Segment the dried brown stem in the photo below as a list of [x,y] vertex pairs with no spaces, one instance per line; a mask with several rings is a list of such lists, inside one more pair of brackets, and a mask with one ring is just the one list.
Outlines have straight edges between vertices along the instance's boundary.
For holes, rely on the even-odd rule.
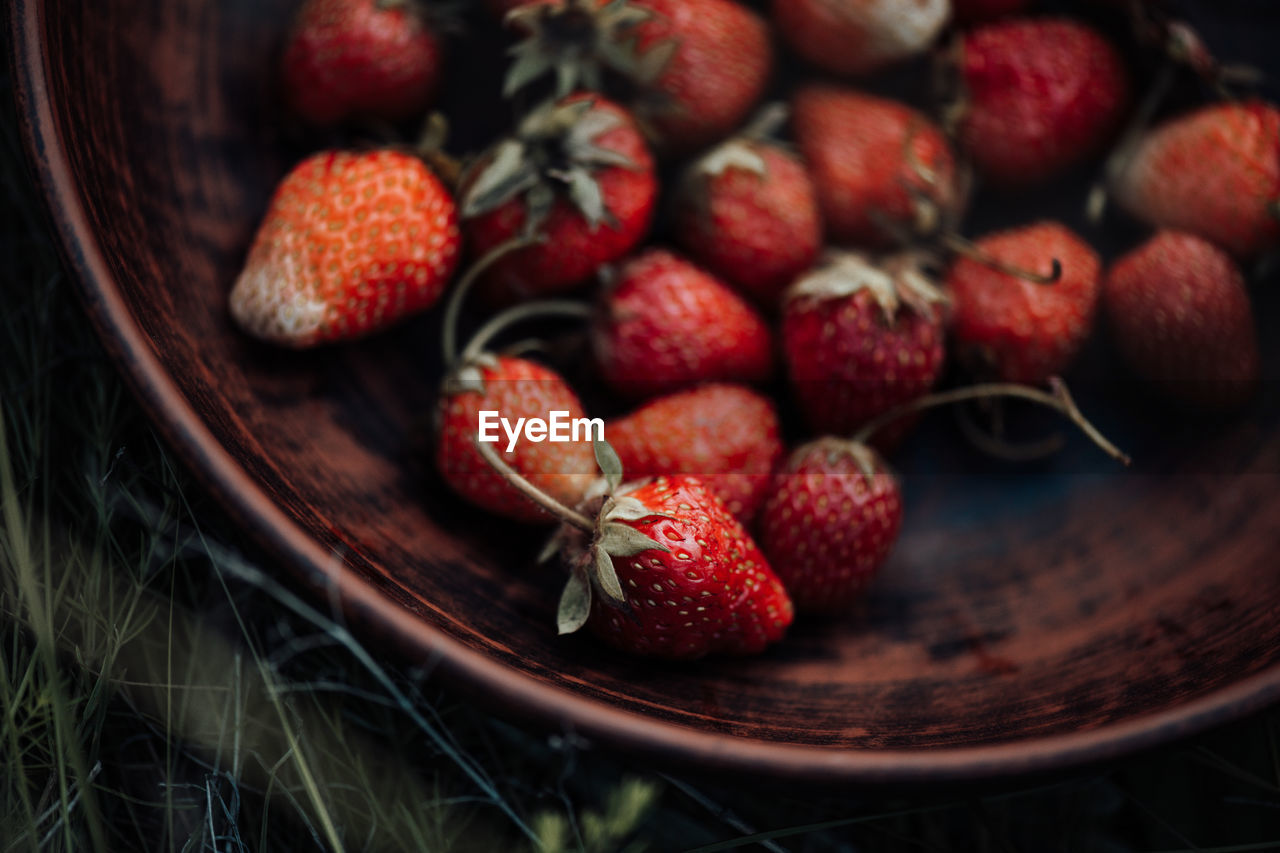
[[953,252],[1004,274],[1019,278],[1035,284],[1050,285],[1057,283],[1062,277],[1062,264],[1058,258],[1051,259],[1051,272],[1047,275],[1037,273],[1006,263],[984,251],[970,241],[953,233],[946,233],[941,238],[945,246]]
[[466,363],[478,356],[495,337],[511,326],[529,319],[559,317],[582,319],[590,317],[592,312],[591,306],[583,302],[568,300],[544,300],[514,307],[490,319],[476,333],[466,347],[460,358],[461,363]]
[[445,365],[452,365],[458,360],[457,328],[463,305],[467,296],[477,280],[496,263],[507,255],[540,241],[538,236],[520,236],[509,240],[499,245],[474,263],[467,271],[454,288],[445,307],[442,332],[442,348]]
[[595,524],[585,516],[565,506],[529,481],[502,459],[498,453],[487,443],[481,442],[476,438],[475,445],[481,456],[510,484],[531,500],[560,520],[594,536]]
[[886,426],[908,415],[928,409],[972,400],[989,399],[997,397],[1024,399],[1055,410],[1073,423],[1103,451],[1126,466],[1131,463],[1131,459],[1106,438],[1081,412],[1062,381],[1056,377],[1050,379],[1051,392],[1012,383],[985,383],[925,396],[896,408],[872,420],[856,433],[853,440],[864,443]]

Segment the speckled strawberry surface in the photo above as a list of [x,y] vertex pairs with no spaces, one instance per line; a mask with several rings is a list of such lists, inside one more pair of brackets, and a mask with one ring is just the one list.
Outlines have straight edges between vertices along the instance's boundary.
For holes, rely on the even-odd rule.
[[815,262],[822,244],[823,230],[815,188],[803,163],[793,154],[774,144],[744,140],[731,140],[702,158],[684,175],[674,207],[674,234],[681,247],[695,260],[769,310],[777,310],[782,291]]
[[[530,196],[523,191],[464,218],[464,231],[473,255],[482,256],[508,241],[531,232],[540,236],[540,241],[503,257],[486,277],[491,297],[501,302],[561,292],[584,282],[603,264],[621,259],[645,237],[652,220],[658,190],[651,153],[631,114],[614,103],[595,95],[577,95],[562,101],[559,106],[589,105],[574,124],[568,124],[554,134],[522,143],[532,172],[555,196],[541,221],[531,224]],[[567,183],[557,178],[576,164],[595,185],[602,216],[596,222]],[[498,155],[498,147],[483,155],[464,178],[459,194],[464,200],[473,196],[477,182]],[[584,122],[591,128],[575,144],[580,152],[587,144],[607,154],[587,157],[580,164],[565,156],[566,142]],[[610,153],[619,161],[608,163]]]
[[298,115],[314,124],[327,125],[355,116],[391,121],[415,117],[433,101],[443,76],[444,44],[431,25],[409,2],[395,4],[374,0],[308,0],[298,10],[283,53],[283,82],[287,100]]
[[[549,418],[551,412],[564,411],[571,420],[586,417],[577,395],[557,373],[535,362],[513,357],[483,355],[445,379],[438,407],[435,465],[451,489],[473,504],[495,514],[520,521],[552,523],[555,519],[504,480],[480,454],[475,445],[479,431],[479,414],[481,410],[495,411],[514,425],[519,418]],[[513,469],[565,506],[576,506],[596,476],[597,469],[591,441],[538,443],[521,438],[512,452],[506,453],[507,437],[499,426],[500,443],[493,446]]]
[[628,415],[609,421],[605,431],[628,477],[634,479],[666,474],[686,474],[699,478],[743,524],[750,524],[759,508],[772,473],[783,453],[778,415],[771,399],[747,387],[724,384],[714,384],[654,399]]
[[[800,279],[786,297],[782,325],[782,341],[792,393],[813,430],[846,436],[876,416],[926,393],[935,385],[945,363],[946,341],[938,294],[904,292],[904,276],[920,279],[919,288],[932,288],[919,272],[908,265],[896,270],[859,253],[832,253],[810,276]],[[885,440],[896,439],[896,431]]]
[[773,333],[755,309],[724,284],[678,255],[662,249],[650,249],[627,262],[618,272],[617,280],[604,295],[592,329],[592,343],[601,375],[615,391],[634,400],[671,392],[710,381],[757,382],[766,380],[773,370]]
[[981,26],[963,36],[960,55],[963,112],[957,131],[961,146],[989,183],[1010,189],[1041,183],[1100,151],[1118,130],[1129,100],[1130,82],[1122,56],[1102,35],[1083,23],[1061,18],[1017,18]]
[[272,343],[297,348],[366,336],[436,303],[455,271],[461,249],[455,204],[449,192],[420,159],[392,149],[365,152],[325,151],[308,158],[294,168],[278,186],[230,296],[231,315],[245,331]]
[[518,30],[525,30],[525,42],[517,51],[517,66],[507,80],[510,89],[518,89],[546,73],[556,77],[559,94],[567,94],[567,87],[600,89],[606,70],[627,80],[632,96],[625,102],[639,114],[661,151],[674,154],[685,154],[724,138],[742,124],[763,95],[774,68],[773,42],[764,19],[746,6],[732,0],[491,0],[490,7],[500,15],[517,9],[537,15],[509,22]]
[[597,637],[622,650],[650,657],[692,660],[711,654],[740,655],[759,653],[782,637],[793,619],[793,604],[754,540],[725,506],[694,476],[660,477],[625,493],[653,514],[624,523],[663,545],[666,550],[649,549],[628,557],[611,558],[626,599],[621,607],[596,597],[587,626]]
[[654,18],[636,29],[639,50],[644,53],[669,40],[677,43],[674,52],[651,86],[657,92],[645,114],[654,126],[665,150],[690,151],[723,138],[739,126],[760,100],[774,68],[773,43],[764,19],[740,3],[729,0],[635,0],[636,5],[652,10]]
[[1132,214],[1157,227],[1189,231],[1225,247],[1240,258],[1249,258],[1280,244],[1280,111],[1275,106],[1255,100],[1210,105],[1173,119],[1149,132],[1129,155],[1115,188],[1117,201]]
[[948,21],[951,10],[950,0],[773,0],[771,6],[773,18],[786,43],[803,58],[825,70],[845,75],[864,75],[925,52],[936,39]]
[[903,516],[899,483],[873,449],[829,436],[795,449],[774,478],[759,519],[760,543],[799,611],[832,612],[847,610],[875,577],[897,540]]
[[944,283],[953,301],[952,333],[961,359],[979,376],[1037,385],[1067,369],[1092,329],[1099,296],[1101,264],[1097,252],[1066,227],[1051,221],[992,234],[976,243],[978,251],[1016,270],[1050,278],[1055,260],[1061,265],[1061,276],[1054,283],[1040,283],[965,256],[955,259]]
[[1257,331],[1244,277],[1230,255],[1201,238],[1182,232],[1162,231],[1115,262],[1105,279],[1102,299],[1112,339],[1130,369],[1173,399],[1201,408],[1226,409],[1248,401],[1258,389],[1261,365]]
[[937,222],[938,214],[948,214],[960,203],[953,156],[942,132],[928,117],[900,102],[830,85],[812,85],[800,89],[792,99],[792,122],[797,145],[810,169],[829,237],[836,241],[871,248],[888,248],[897,244],[897,235],[930,229]]

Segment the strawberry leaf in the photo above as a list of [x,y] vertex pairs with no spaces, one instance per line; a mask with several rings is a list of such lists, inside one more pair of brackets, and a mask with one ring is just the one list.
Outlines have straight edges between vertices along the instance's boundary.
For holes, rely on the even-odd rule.
[[462,203],[462,216],[468,218],[478,216],[493,210],[520,193],[535,187],[539,180],[538,170],[527,154],[524,143],[513,139],[503,141],[497,148],[493,158],[470,187]]
[[622,482],[623,474],[623,467],[621,461],[616,452],[604,438],[597,438],[594,442],[594,451],[596,460],[608,485],[609,493],[615,491]]
[[653,516],[670,517],[663,514],[655,513],[639,500],[631,497],[619,496],[611,499],[602,512],[602,516],[605,521],[636,521]]
[[593,550],[596,577],[601,589],[610,600],[619,604],[625,603],[626,597],[615,569],[611,556],[603,546],[597,545]]
[[639,58],[635,76],[638,82],[643,85],[653,85],[666,69],[680,46],[680,41],[676,39],[671,39],[656,45]]
[[550,214],[555,202],[555,193],[551,186],[544,182],[539,182],[530,188],[525,198],[527,212],[524,230],[526,236],[533,237],[538,235],[542,224]]
[[602,224],[616,225],[616,221],[606,207],[602,191],[597,180],[582,168],[575,168],[562,175],[568,185],[570,198],[587,221],[593,232]]
[[560,599],[557,618],[558,630],[560,635],[575,633],[585,625],[589,618],[592,598],[590,583],[584,566],[575,566],[563,591]]
[[504,81],[503,97],[509,99],[516,93],[553,68],[555,64],[537,44],[532,42],[523,42],[510,50],[513,61]]
[[504,95],[509,97],[550,72],[556,75],[556,97],[563,97],[575,91],[601,89],[603,82],[603,69],[609,68],[631,79],[640,79],[641,61],[635,54],[635,44],[624,41],[624,36],[640,24],[654,17],[654,12],[626,0],[613,0],[603,5],[588,0],[554,5],[537,4],[518,8],[508,13],[505,20],[509,27],[528,34],[510,53],[516,60],[504,82]]
[[612,556],[621,557],[629,557],[651,550],[658,550],[666,553],[670,553],[670,548],[624,523],[610,522],[603,525],[598,547]]
[[541,550],[537,559],[537,564],[541,565],[547,563],[555,556],[560,553],[565,544],[563,538],[562,533],[559,529],[549,537]]

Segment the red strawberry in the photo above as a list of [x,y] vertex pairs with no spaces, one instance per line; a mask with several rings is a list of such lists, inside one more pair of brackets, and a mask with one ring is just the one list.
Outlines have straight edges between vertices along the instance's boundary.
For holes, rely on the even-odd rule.
[[961,204],[952,155],[940,130],[922,114],[901,103],[854,91],[826,86],[809,86],[798,91],[793,100],[793,128],[801,153],[808,163],[829,235],[837,241],[881,249],[893,246],[904,234],[932,230]]
[[629,477],[636,479],[657,475],[688,474],[699,478],[742,523],[751,524],[768,485],[770,476],[783,452],[776,409],[770,399],[743,386],[713,384],[655,399],[627,416],[609,422],[605,430]]
[[1042,182],[1099,151],[1119,128],[1129,97],[1129,78],[1121,55],[1105,38],[1088,26],[1069,19],[1034,18],[998,22],[975,29],[961,37],[959,68],[964,93],[957,131],[960,143],[981,173],[995,186],[1014,188]]
[[792,48],[809,61],[828,71],[848,75],[864,75],[925,52],[938,36],[950,16],[950,3],[946,0],[800,0],[773,0],[772,9],[776,25]]
[[632,398],[644,398],[711,381],[761,382],[772,373],[772,341],[770,330],[754,309],[725,285],[687,261],[667,251],[652,248],[628,261],[618,272],[616,281],[603,297],[592,331],[592,342],[601,375],[616,391]]
[[770,309],[777,305],[782,290],[816,261],[822,242],[822,228],[814,186],[803,164],[796,157],[777,145],[745,139],[735,139],[720,146],[694,164],[684,176],[674,207],[675,237],[694,260]]
[[1114,187],[1118,203],[1137,217],[1156,227],[1189,231],[1219,244],[1241,258],[1249,258],[1280,244],[1280,109],[1255,100],[1241,103],[1225,103],[1208,106],[1172,120],[1148,133],[1125,158],[1125,165]]
[[[462,365],[444,380],[438,405],[436,467],[452,489],[470,502],[490,512],[519,521],[549,523],[556,520],[508,482],[486,462],[477,449],[481,411],[495,411],[514,425],[519,417],[549,419],[552,412],[565,412],[568,419],[584,418],[583,407],[570,387],[553,371],[529,360],[484,354]],[[499,444],[493,445],[513,469],[560,502],[572,506],[580,502],[597,475],[592,442],[537,443],[521,439],[510,453],[505,453],[509,438],[498,428]]]
[[278,186],[229,300],[233,318],[249,333],[277,344],[297,348],[361,337],[435,304],[453,274],[458,260],[460,242],[454,203],[448,191],[420,159],[391,149],[361,153],[329,151],[314,155],[296,166]]
[[989,20],[1022,12],[1028,7],[1030,0],[952,0],[954,20],[958,23],[965,24]]
[[[927,393],[937,380],[945,360],[945,332],[937,304],[943,298],[907,255],[894,257],[877,264],[864,255],[852,252],[832,252],[818,269],[798,281],[786,296],[782,335],[792,389],[808,421],[819,432],[846,435],[878,415]],[[892,434],[883,440],[892,444]]]
[[538,235],[541,241],[506,255],[491,270],[487,280],[498,299],[562,292],[586,281],[601,265],[622,258],[644,238],[652,219],[657,189],[652,158],[632,117],[620,107],[598,96],[576,95],[534,112],[522,122],[517,135],[494,146],[464,177],[461,192],[465,232],[473,251],[481,256],[517,237]]
[[796,449],[774,477],[760,517],[761,545],[798,609],[827,612],[844,611],[859,597],[884,563],[899,534],[902,517],[900,486],[881,458],[867,445],[828,436]]
[[666,150],[689,151],[729,135],[748,115],[761,98],[773,68],[773,48],[765,22],[752,11],[731,0],[530,0],[499,5],[520,9],[507,19],[529,35],[517,49],[507,85],[508,93],[547,73],[554,71],[561,95],[577,87],[600,88],[605,69],[629,79],[640,90],[635,110],[654,129]]
[[602,640],[624,651],[650,657],[691,660],[711,654],[741,655],[758,653],[782,637],[793,618],[792,603],[755,542],[719,499],[695,477],[673,475],[620,487],[603,503],[592,536],[571,528],[565,552],[572,576],[561,602],[560,631],[568,634],[585,624]]
[[433,100],[442,78],[443,41],[412,0],[306,0],[297,13],[284,50],[283,73],[286,96],[295,113],[317,125],[331,124],[356,116],[393,121],[410,118],[422,112]]
[[[953,306],[952,329],[959,356],[973,368],[1008,382],[1039,384],[1066,369],[1091,330],[1099,292],[1100,260],[1091,247],[1061,224],[1046,222],[993,234],[976,243],[977,252],[990,261],[961,256],[952,264],[945,281]],[[1042,283],[995,268],[994,263],[1051,279],[1055,259],[1060,267],[1060,276],[1051,283]]]
[[1186,233],[1163,231],[1116,262],[1105,279],[1102,296],[1112,336],[1122,356],[1134,372],[1174,399],[1203,408],[1230,408],[1246,402],[1257,389],[1260,373],[1260,355],[1252,310],[1241,271],[1227,254],[1206,241]]

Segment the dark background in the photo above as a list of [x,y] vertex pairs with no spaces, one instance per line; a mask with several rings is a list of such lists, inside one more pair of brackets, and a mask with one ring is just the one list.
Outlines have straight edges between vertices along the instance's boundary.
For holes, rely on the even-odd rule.
[[[903,792],[778,789],[765,779],[675,777],[599,750],[566,734],[549,737],[479,713],[432,680],[430,672],[382,662],[317,605],[297,599],[256,569],[267,564],[175,463],[107,363],[67,281],[22,157],[7,72],[0,82],[3,196],[0,200],[0,398],[5,440],[0,445],[0,850],[504,849],[540,845],[550,850],[683,849],[715,844],[784,850],[1078,850],[1083,851],[1280,850],[1280,712],[1267,712],[1186,743],[1063,777],[1028,780],[1016,786]],[[1280,2],[1186,4],[1212,43],[1219,32],[1245,33],[1233,56],[1274,65]]]

